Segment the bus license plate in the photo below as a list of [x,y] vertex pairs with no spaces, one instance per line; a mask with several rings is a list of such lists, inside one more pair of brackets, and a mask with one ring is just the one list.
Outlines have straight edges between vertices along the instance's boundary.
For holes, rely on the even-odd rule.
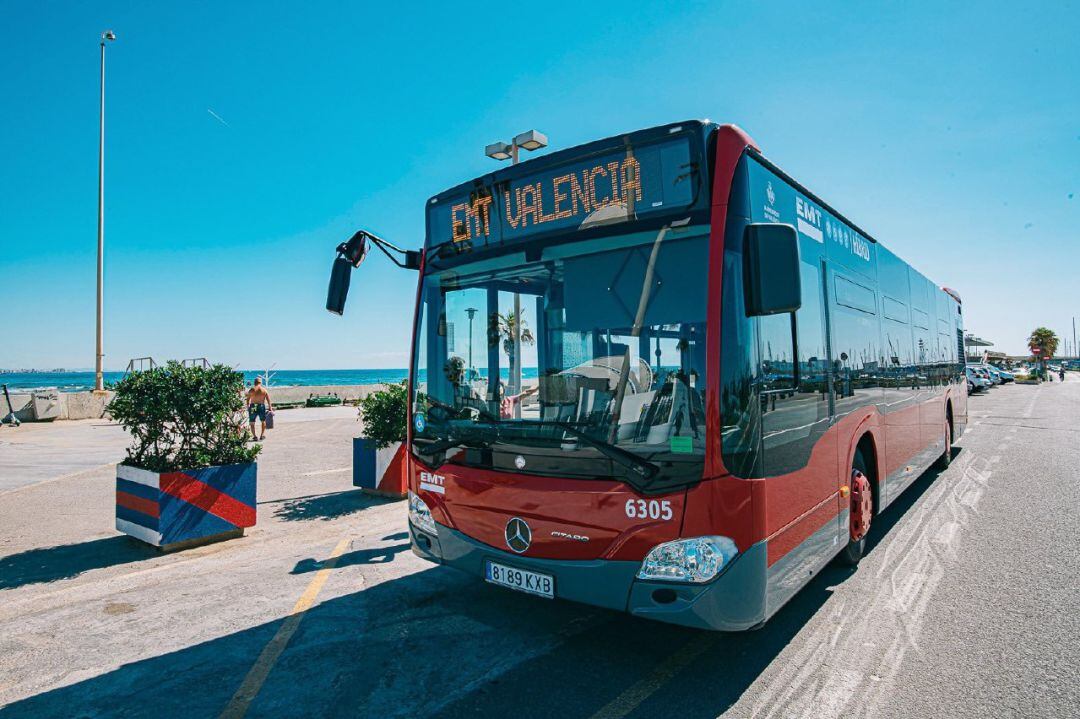
[[553,576],[507,566],[488,561],[486,565],[486,572],[485,581],[512,589],[548,598],[554,598],[554,580]]

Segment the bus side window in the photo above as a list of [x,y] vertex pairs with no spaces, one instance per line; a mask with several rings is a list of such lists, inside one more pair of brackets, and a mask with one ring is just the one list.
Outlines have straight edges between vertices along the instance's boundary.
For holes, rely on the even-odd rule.
[[763,393],[773,393],[794,390],[797,384],[797,359],[794,341],[795,321],[794,312],[774,315],[763,316],[759,318],[759,330],[761,361],[761,380]]
[[787,395],[794,391],[825,394],[827,388],[829,371],[825,341],[824,311],[820,272],[814,264],[803,261],[800,265],[802,304],[797,313],[760,317],[759,333],[761,338],[762,376],[763,390],[779,390],[778,394]]

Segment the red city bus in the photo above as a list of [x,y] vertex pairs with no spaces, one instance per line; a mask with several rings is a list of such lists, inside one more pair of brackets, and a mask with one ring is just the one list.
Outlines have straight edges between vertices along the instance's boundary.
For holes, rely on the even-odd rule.
[[[428,201],[425,249],[404,263],[420,270],[410,382],[409,527],[414,553],[511,589],[594,604],[657,620],[710,629],[741,630],[763,624],[831,559],[858,563],[874,518],[935,461],[947,466],[952,443],[967,423],[961,304],[956,293],[935,285],[765,158],[752,140],[736,126],[689,121],[612,137],[502,169],[439,194]],[[353,243],[339,264],[363,258]]]

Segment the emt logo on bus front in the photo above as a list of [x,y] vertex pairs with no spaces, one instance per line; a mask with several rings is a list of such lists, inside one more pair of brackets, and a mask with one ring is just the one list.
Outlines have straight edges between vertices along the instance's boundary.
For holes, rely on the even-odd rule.
[[[622,159],[578,169],[546,180],[550,192],[545,193],[545,181],[530,182],[498,192],[506,221],[514,230],[581,215],[585,216],[602,208],[620,206],[632,212],[633,203],[642,200],[641,166],[631,154]],[[452,238],[455,243],[491,236],[491,208],[494,196],[478,194],[466,202],[453,205],[450,212]],[[551,204],[545,208],[544,195],[552,198]]]
[[440,494],[445,494],[445,477],[440,475],[425,471],[420,472],[420,489]]

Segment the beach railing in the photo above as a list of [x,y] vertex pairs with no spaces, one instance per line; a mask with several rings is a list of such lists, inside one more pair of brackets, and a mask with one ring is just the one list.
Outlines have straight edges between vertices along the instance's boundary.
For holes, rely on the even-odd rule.
[[130,359],[125,372],[125,376],[133,372],[144,371],[148,369],[153,369],[158,366],[152,357],[142,357]]

